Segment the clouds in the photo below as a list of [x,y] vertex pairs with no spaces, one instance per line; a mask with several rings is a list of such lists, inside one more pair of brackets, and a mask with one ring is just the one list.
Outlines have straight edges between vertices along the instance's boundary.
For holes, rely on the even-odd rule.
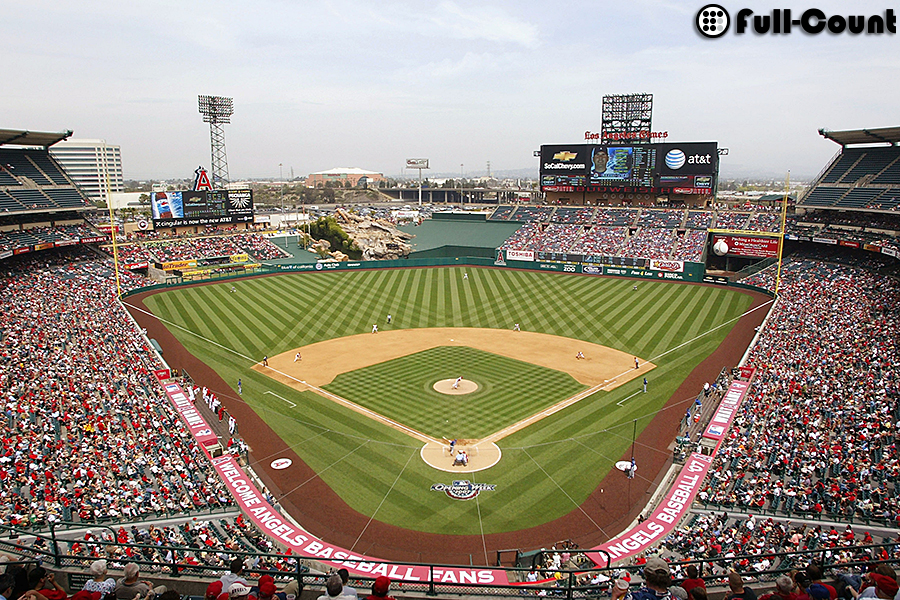
[[[489,159],[496,170],[536,167],[530,153],[543,143],[580,142],[585,130],[600,130],[601,96],[612,93],[649,92],[655,95],[654,130],[668,130],[678,140],[717,140],[732,151],[722,168],[815,174],[837,148],[816,135],[819,127],[841,128],[896,125],[900,62],[893,36],[732,36],[708,41],[692,28],[697,7],[672,2],[643,0],[628,3],[451,1],[433,3],[338,0],[310,4],[286,0],[169,2],[88,0],[77,4],[39,1],[8,6],[6,33],[0,40],[8,86],[0,100],[4,128],[73,129],[76,137],[103,138],[122,147],[126,177],[189,176],[199,164],[208,162],[208,130],[197,113],[196,94],[233,95],[236,115],[225,131],[232,177],[273,177],[280,162],[302,174],[343,164],[397,174],[406,155],[430,156],[434,172],[481,171]],[[883,8],[864,1],[853,11],[872,15]],[[821,8],[830,14],[847,10],[827,1]]]

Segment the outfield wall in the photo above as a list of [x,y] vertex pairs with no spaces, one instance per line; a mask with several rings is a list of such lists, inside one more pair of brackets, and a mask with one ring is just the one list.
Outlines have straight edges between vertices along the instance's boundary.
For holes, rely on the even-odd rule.
[[[461,257],[410,258],[406,259],[370,261],[323,262],[283,265],[267,264],[258,270],[254,275],[266,275],[283,273],[319,271],[319,272],[399,268],[444,267],[454,266],[493,267],[602,276],[618,277],[713,284],[738,288],[774,296],[771,290],[740,283],[729,282],[723,278],[712,278],[705,276],[705,264],[685,262],[681,271],[634,267],[613,266],[590,263],[574,263],[535,261],[501,260],[468,256]],[[123,293],[122,298],[145,292],[193,284],[197,282],[168,283],[146,286]],[[246,273],[205,280],[209,282],[246,278]]]

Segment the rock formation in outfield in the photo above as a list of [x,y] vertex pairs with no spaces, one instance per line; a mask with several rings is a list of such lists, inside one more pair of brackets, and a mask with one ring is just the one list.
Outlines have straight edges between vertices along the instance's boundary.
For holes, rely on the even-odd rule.
[[337,209],[333,215],[341,227],[360,249],[363,255],[363,260],[378,260],[403,258],[409,255],[412,248],[408,242],[413,236],[397,229],[388,221],[381,219],[374,219],[357,215],[342,209]]

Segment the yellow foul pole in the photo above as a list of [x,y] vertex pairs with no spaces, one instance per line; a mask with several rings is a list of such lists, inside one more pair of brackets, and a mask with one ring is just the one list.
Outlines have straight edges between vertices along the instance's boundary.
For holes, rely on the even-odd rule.
[[777,297],[779,291],[782,267],[783,253],[784,239],[786,223],[786,216],[789,192],[789,183],[790,171],[788,171],[786,176],[785,191],[782,204],[781,219],[781,225],[779,238],[778,255],[778,264],[775,291],[775,296]]
[[108,207],[112,242],[114,265],[116,284],[116,294],[117,298],[121,298],[121,290],[118,261],[116,229],[113,212],[111,194],[110,176],[107,150],[104,144],[102,149],[104,154],[103,159],[103,163],[105,167],[106,182],[106,195]]

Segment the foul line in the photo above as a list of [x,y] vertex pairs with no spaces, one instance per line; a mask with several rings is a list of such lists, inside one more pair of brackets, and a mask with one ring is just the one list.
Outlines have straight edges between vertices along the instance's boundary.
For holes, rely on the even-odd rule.
[[415,454],[413,451],[410,455],[404,466],[397,475],[389,490],[386,492],[378,506],[372,514],[360,533],[353,545],[348,549],[352,552],[371,523],[378,512],[397,483]]
[[585,516],[602,534],[608,538],[611,538],[586,512],[581,505],[578,505],[572,498],[555,480],[531,455],[527,450],[523,448],[523,451],[544,474],[546,478],[550,480],[568,498]]
[[617,403],[617,406],[622,406],[624,402],[633,397],[639,394],[643,393],[643,392],[639,390],[639,391],[625,398],[624,398]]

